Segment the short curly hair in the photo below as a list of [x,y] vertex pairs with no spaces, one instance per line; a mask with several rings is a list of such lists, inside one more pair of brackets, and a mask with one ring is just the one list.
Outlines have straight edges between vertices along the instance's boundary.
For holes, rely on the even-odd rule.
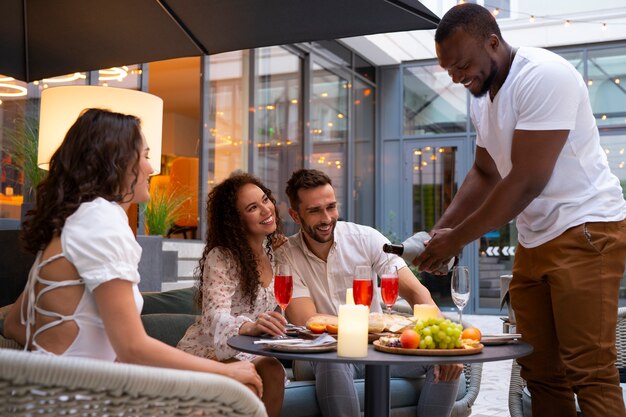
[[332,181],[328,175],[321,171],[313,169],[301,169],[294,172],[288,181],[285,192],[288,197],[292,209],[297,210],[300,202],[298,191],[301,189],[311,189],[328,184],[332,186]]
[[435,43],[441,43],[458,30],[461,30],[473,36],[478,40],[486,40],[493,34],[497,35],[499,39],[503,39],[500,29],[495,18],[489,10],[479,5],[471,3],[464,3],[452,7],[443,17],[438,25],[435,34]]

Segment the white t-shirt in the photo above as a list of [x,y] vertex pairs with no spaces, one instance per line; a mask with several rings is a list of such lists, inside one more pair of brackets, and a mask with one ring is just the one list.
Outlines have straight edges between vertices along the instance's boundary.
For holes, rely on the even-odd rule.
[[511,156],[513,130],[570,130],[569,136],[557,160],[552,176],[541,194],[529,204],[517,218],[518,239],[524,247],[536,247],[558,236],[571,227],[587,222],[598,222],[618,221],[626,218],[626,205],[618,178],[610,172],[606,156],[600,145],[599,134],[591,108],[587,87],[581,76],[569,62],[552,52],[540,48],[520,47],[517,52],[506,80],[492,102],[488,94],[480,98],[472,98],[470,115],[477,132],[477,146],[485,148],[495,162],[502,178],[506,177],[512,168]]
[[[312,298],[318,313],[337,315],[339,304],[345,304],[346,298],[346,289],[351,288],[356,266],[361,265],[369,265],[380,276],[385,266],[395,266],[399,269],[406,266],[405,261],[400,257],[382,252],[382,246],[390,241],[373,228],[348,222],[338,221],[334,233],[334,241],[326,263],[308,249],[302,235],[302,231],[288,238],[288,241],[276,250],[277,261],[287,263],[291,265],[293,277],[293,293],[292,298],[307,297]],[[381,312],[379,294],[375,290],[371,307],[371,312]]]

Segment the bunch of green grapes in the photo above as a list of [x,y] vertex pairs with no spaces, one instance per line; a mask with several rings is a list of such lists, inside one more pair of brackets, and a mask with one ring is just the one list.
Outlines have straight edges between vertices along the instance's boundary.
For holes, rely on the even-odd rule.
[[420,340],[419,349],[450,349],[462,347],[461,334],[463,329],[461,324],[453,322],[448,319],[438,317],[436,318],[430,318],[426,320],[417,320],[414,330],[420,335]]

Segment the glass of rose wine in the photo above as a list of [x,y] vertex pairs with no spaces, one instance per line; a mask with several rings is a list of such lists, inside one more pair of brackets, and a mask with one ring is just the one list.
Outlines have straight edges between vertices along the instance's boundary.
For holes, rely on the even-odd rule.
[[355,269],[355,275],[353,281],[353,296],[355,304],[365,305],[369,308],[371,304],[373,296],[373,291],[372,268],[369,266],[357,266]]
[[277,264],[274,279],[274,293],[277,303],[281,309],[283,317],[285,316],[285,311],[292,297],[293,285],[292,274],[290,265],[284,264]]
[[399,279],[397,270],[396,266],[385,267],[381,276],[381,293],[384,304],[385,303],[388,315],[392,313],[392,308],[396,301],[398,296],[399,288]]

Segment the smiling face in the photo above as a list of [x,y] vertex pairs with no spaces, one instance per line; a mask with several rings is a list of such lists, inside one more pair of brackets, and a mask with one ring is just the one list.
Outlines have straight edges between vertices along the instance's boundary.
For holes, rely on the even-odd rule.
[[501,50],[503,45],[497,36],[492,35],[485,40],[479,40],[471,36],[464,31],[460,29],[454,32],[440,43],[436,43],[436,52],[440,66],[447,71],[454,83],[460,83],[476,97],[483,96],[492,89],[498,90],[506,77],[501,64],[502,58]]
[[133,186],[134,174],[130,167],[126,183],[129,188],[132,186],[132,190],[130,190],[132,197],[131,203],[141,203],[149,201],[150,195],[149,177],[154,171],[150,163],[149,156],[149,148],[145,138],[142,136],[142,142],[138,166],[137,181]]
[[244,227],[249,234],[255,237],[260,237],[264,238],[275,231],[277,227],[275,217],[275,205],[259,187],[249,183],[242,186],[237,193],[237,209],[240,214]]
[[295,222],[301,226],[306,238],[311,239],[319,243],[326,243],[334,241],[334,230],[339,216],[334,188],[329,184],[309,189],[300,189],[298,192],[299,202],[297,211],[290,209],[290,214]]

